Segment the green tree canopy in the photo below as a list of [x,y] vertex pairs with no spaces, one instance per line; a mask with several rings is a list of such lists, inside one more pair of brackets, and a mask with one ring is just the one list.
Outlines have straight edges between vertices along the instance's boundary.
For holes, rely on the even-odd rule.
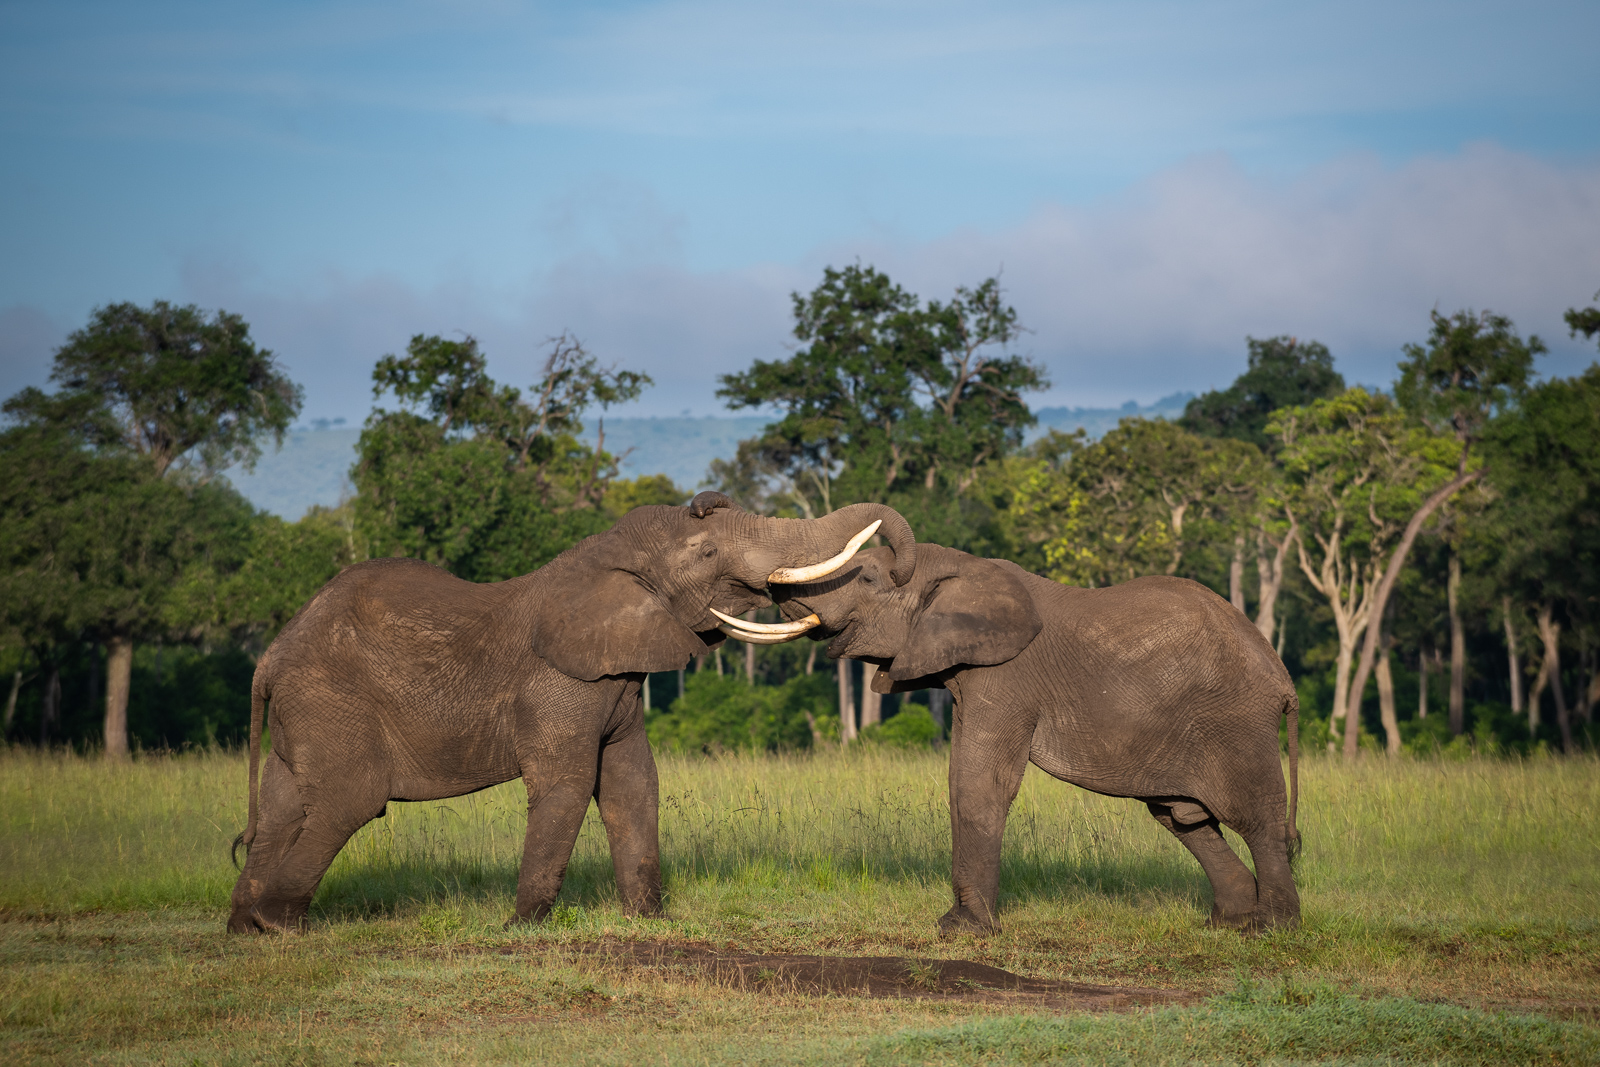
[[[614,518],[602,505],[616,482],[618,458],[603,450],[603,427],[596,448],[581,442],[581,414],[594,403],[605,407],[636,397],[651,380],[641,373],[601,366],[577,341],[566,335],[551,339],[541,378],[527,392],[495,383],[486,373],[486,362],[473,337],[455,341],[418,334],[403,356],[385,355],[373,369],[374,397],[393,393],[402,410],[375,409],[362,430],[353,476],[358,492],[354,505],[356,527],[367,555],[405,555],[435,563],[473,581],[500,580],[531,571],[582,538],[606,528]],[[639,503],[678,502],[682,495],[650,478],[624,492]]]
[[273,353],[256,347],[242,318],[222,310],[209,317],[194,305],[178,307],[159,300],[146,309],[127,302],[96,309],[88,325],[72,334],[55,356],[50,379],[61,387],[53,396],[29,388],[7,402],[6,411],[15,417],[71,428],[99,446],[121,445],[148,459],[159,476],[173,465],[192,466],[202,481],[236,462],[250,467],[260,454],[259,439],[270,434],[279,442],[301,407],[302,391],[279,370]]
[[1034,419],[1020,396],[1048,385],[1039,367],[1008,349],[1020,334],[1016,311],[1005,304],[997,278],[957,291],[950,301],[923,303],[878,270],[857,265],[825,271],[823,281],[808,295],[793,294],[795,336],[805,346],[785,361],[756,361],[748,371],[722,376],[718,395],[734,408],[777,407],[783,415],[759,438],[742,446],[736,461],[713,468],[726,490],[749,504],[814,516],[858,500],[888,502],[904,511],[924,535],[958,543],[967,535],[948,502],[967,493],[985,463],[1015,450]]
[[1281,336],[1263,340],[1247,337],[1248,369],[1226,390],[1211,391],[1189,401],[1179,424],[1202,436],[1232,438],[1250,442],[1266,452],[1277,445],[1266,427],[1274,412],[1340,394],[1345,388],[1344,378],[1333,368],[1333,359],[1327,347],[1316,341],[1302,342],[1295,337]]

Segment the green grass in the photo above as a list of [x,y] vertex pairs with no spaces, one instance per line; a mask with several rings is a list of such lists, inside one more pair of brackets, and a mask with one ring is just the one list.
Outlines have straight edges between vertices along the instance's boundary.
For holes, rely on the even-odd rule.
[[[1251,939],[1202,926],[1210,895],[1198,866],[1136,803],[1094,796],[1029,771],[1008,828],[1002,886],[1004,934],[940,941],[933,926],[948,904],[949,834],[942,755],[871,750],[792,757],[662,758],[666,920],[630,920],[621,914],[597,817],[585,823],[556,915],[542,927],[502,929],[512,907],[525,808],[520,782],[442,803],[394,804],[347,845],[320,890],[307,936],[232,939],[221,932],[234,876],[227,845],[244,821],[244,757],[234,752],[143,758],[124,766],[17,751],[0,754],[0,1060],[218,1063],[653,1062],[1600,1062],[1600,763],[1592,758],[1447,762],[1370,759],[1354,768],[1314,758],[1302,764],[1302,928]],[[1202,1007],[1103,1015],[1018,1014],[1005,1005],[758,993],[647,973],[565,950],[604,939],[692,940],[729,950],[971,959],[1039,977],[1196,990],[1212,997]]]

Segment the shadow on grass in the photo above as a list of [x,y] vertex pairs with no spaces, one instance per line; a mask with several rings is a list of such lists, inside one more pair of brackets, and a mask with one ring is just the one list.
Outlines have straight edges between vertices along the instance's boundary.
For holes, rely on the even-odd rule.
[[[318,892],[312,917],[334,922],[396,917],[443,903],[513,905],[519,872],[514,864],[455,859],[435,861],[419,859],[361,866],[346,865],[329,873]],[[867,883],[923,891],[949,883],[949,856],[918,856],[876,852],[849,857],[800,860],[771,856],[706,858],[685,855],[664,857],[664,879],[669,886],[691,884],[784,890],[848,893]],[[1193,902],[1197,908],[1210,907],[1210,890],[1203,873],[1188,856],[1157,855],[1084,861],[1069,858],[1009,857],[1002,863],[1001,892],[1007,902],[1069,902],[1091,897],[1128,901],[1155,894]],[[576,855],[566,873],[558,903],[590,909],[616,907],[619,901],[609,857],[602,855]]]

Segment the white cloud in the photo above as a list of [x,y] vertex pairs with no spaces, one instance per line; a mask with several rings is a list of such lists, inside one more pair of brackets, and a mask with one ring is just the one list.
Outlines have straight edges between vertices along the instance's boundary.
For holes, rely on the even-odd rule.
[[[658,384],[634,410],[643,414],[713,413],[715,375],[783,356],[791,339],[788,292],[814,286],[826,264],[873,263],[924,298],[943,297],[1002,268],[1010,298],[1033,333],[1025,347],[1049,366],[1057,388],[1034,403],[1105,404],[1227,384],[1243,367],[1245,335],[1295,334],[1324,341],[1350,380],[1386,384],[1403,343],[1426,338],[1429,309],[1493,308],[1551,344],[1546,374],[1575,374],[1596,355],[1591,344],[1568,340],[1560,312],[1590,300],[1600,282],[1600,163],[1560,166],[1486,146],[1389,170],[1371,158],[1349,158],[1282,183],[1249,176],[1218,156],[1190,161],[1095,206],[1042,205],[1018,226],[996,231],[962,230],[925,243],[875,238],[827,243],[799,261],[718,272],[691,272],[669,254],[643,263],[619,245],[616,255],[575,254],[550,272],[515,284],[460,280],[425,290],[382,276],[324,275],[290,286],[215,265],[190,265],[178,298],[239,311],[307,388],[306,416],[362,418],[370,406],[369,372],[377,356],[402,349],[411,334],[473,332],[486,345],[496,377],[520,385],[533,378],[542,339],[570,328],[603,359],[650,372]],[[0,315],[0,349],[11,377],[37,382],[65,328],[23,308]],[[634,197],[604,197],[623,227],[634,226],[642,210]]]

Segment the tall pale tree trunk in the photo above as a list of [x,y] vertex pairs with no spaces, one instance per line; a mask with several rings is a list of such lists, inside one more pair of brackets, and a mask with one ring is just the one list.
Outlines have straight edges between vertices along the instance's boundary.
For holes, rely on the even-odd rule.
[[43,747],[48,744],[50,732],[59,715],[61,696],[60,674],[58,664],[50,663],[42,697],[42,702],[40,726],[40,743]]
[[108,759],[118,759],[126,757],[129,751],[127,709],[130,692],[133,645],[131,638],[125,635],[113,635],[106,640],[106,685],[104,734],[105,754]]
[[1523,711],[1522,679],[1519,658],[1517,636],[1513,619],[1511,598],[1508,594],[1502,598],[1502,609],[1508,657],[1511,709],[1514,715],[1520,715]]
[[943,732],[948,726],[947,710],[951,704],[951,693],[942,687],[929,690],[928,704],[931,717]]
[[855,739],[857,734],[851,679],[850,660],[841,658],[836,661],[839,706],[841,721],[841,741],[846,744]]
[[863,670],[861,701],[861,727],[864,728],[882,721],[882,695],[873,690],[872,683],[878,669],[877,665],[863,660],[862,666]]
[[677,671],[677,696],[680,700],[684,696],[685,688],[685,669],[680,667]]
[[[1265,639],[1271,642],[1277,625],[1276,605],[1282,586],[1287,553],[1291,543],[1296,541],[1298,530],[1297,523],[1292,520],[1286,536],[1279,542],[1273,545],[1265,529],[1258,530],[1258,538],[1256,562],[1258,571],[1259,585],[1256,624]],[[1280,631],[1279,655],[1281,659],[1281,628]]]
[[[1481,471],[1464,471],[1431,495],[1411,517],[1376,586],[1372,608],[1375,617],[1381,618],[1387,606],[1388,600],[1417,535],[1428,517],[1457,492],[1480,477]],[[1359,702],[1376,658],[1379,627],[1375,625],[1367,632],[1350,697],[1356,706],[1352,708],[1352,722],[1359,728]],[[1353,757],[1356,751],[1355,729],[1346,735],[1344,751],[1347,757]],[[1452,559],[1458,585],[1459,563]],[[1461,462],[1464,467],[1467,455],[1463,452]]]
[[1336,752],[1343,737],[1346,752],[1353,755],[1356,743],[1354,735],[1359,729],[1359,704],[1347,730],[1347,713],[1352,702],[1350,690],[1350,672],[1357,642],[1367,629],[1372,607],[1372,571],[1353,560],[1347,562],[1342,555],[1342,534],[1337,530],[1322,547],[1322,559],[1319,567],[1313,569],[1302,540],[1296,543],[1300,569],[1311,584],[1327,601],[1334,621],[1338,640],[1334,704],[1330,718],[1328,752]]
[[1579,630],[1582,642],[1580,652],[1580,674],[1577,698],[1578,702],[1577,707],[1578,716],[1586,723],[1592,722],[1592,710],[1595,700],[1597,688],[1594,665],[1594,651],[1588,640],[1588,632]]
[[1542,660],[1529,691],[1527,705],[1528,728],[1531,737],[1536,736],[1541,723],[1541,709],[1542,697],[1549,680],[1549,663],[1547,657]]
[[1573,746],[1568,705],[1565,700],[1561,677],[1559,643],[1561,626],[1553,618],[1553,604],[1547,600],[1540,608],[1537,619],[1541,637],[1544,645],[1545,672],[1555,703],[1558,729],[1560,733],[1563,751],[1570,752]]
[[1391,668],[1391,649],[1388,641],[1386,641],[1376,664],[1375,675],[1379,697],[1381,717],[1386,739],[1386,751],[1389,756],[1395,756],[1400,752],[1401,742],[1396,710],[1395,694]]
[[[754,685],[754,677],[756,653],[756,645],[749,643],[744,643],[744,667],[748,684]],[[748,621],[755,621],[756,612],[752,609],[743,617]]]
[[1449,723],[1452,734],[1458,736],[1464,731],[1465,685],[1466,656],[1464,630],[1459,608],[1459,592],[1461,580],[1461,570],[1459,556],[1452,551],[1449,562],[1447,585],[1447,602],[1451,634],[1451,664],[1449,698]]
[[8,735],[13,722],[20,689],[24,680],[23,670],[18,669],[14,673],[4,714],[3,725],[0,725],[0,740]]
[[815,664],[819,643],[813,641],[807,655],[804,672],[808,676],[814,673]]
[[1419,649],[1418,657],[1419,669],[1418,673],[1419,683],[1419,692],[1417,718],[1421,720],[1426,719],[1428,711],[1428,664],[1427,649]]
[[1243,614],[1247,611],[1243,585],[1245,538],[1242,532],[1235,537],[1229,575],[1230,603]]

